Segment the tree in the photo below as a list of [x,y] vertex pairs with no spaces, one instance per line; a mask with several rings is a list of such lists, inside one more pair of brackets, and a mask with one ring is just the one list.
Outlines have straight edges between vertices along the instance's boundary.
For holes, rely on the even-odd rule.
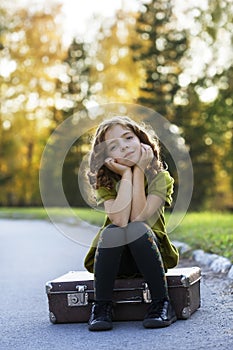
[[140,95],[137,101],[148,107],[152,108],[161,114],[172,120],[174,116],[174,111],[173,104],[175,95],[180,87],[178,83],[178,78],[181,73],[180,59],[182,58],[187,47],[187,41],[185,32],[176,29],[176,22],[172,10],[172,3],[165,0],[157,0],[145,5],[137,20],[136,25],[137,37],[135,42],[130,46],[134,53],[134,60],[139,62],[144,72],[140,86]]
[[221,197],[233,190],[229,186],[231,176],[229,170],[233,166],[229,159],[229,153],[231,149],[232,139],[230,128],[232,115],[228,112],[231,104],[231,96],[230,72],[229,68],[232,67],[232,34],[231,25],[233,12],[231,3],[227,1],[208,1],[208,12],[204,6],[188,3],[183,3],[183,14],[189,21],[180,22],[176,10],[176,2],[152,1],[144,6],[144,10],[137,20],[137,31],[142,40],[137,40],[132,48],[135,53],[135,59],[144,66],[145,77],[138,102],[151,107],[165,116],[179,127],[189,147],[194,169],[195,182],[191,207],[193,209],[199,209],[204,206],[211,207],[220,207],[216,202],[223,206],[224,200],[219,201],[219,195],[222,190]]
[[139,82],[141,78],[140,66],[133,60],[133,54],[129,47],[135,39],[135,27],[136,15],[133,13],[118,11],[114,20],[115,21],[103,21],[98,35],[97,36],[97,46],[95,58],[93,60],[91,74],[95,82],[93,86],[93,94],[98,103],[121,102],[133,103],[137,101],[139,90]]
[[0,60],[1,64],[0,71],[0,84],[1,88],[0,101],[1,101],[0,108],[0,187],[1,191],[0,204],[3,199],[10,200],[12,199],[12,194],[7,191],[4,192],[5,187],[7,188],[12,178],[15,169],[14,162],[12,161],[17,151],[17,144],[11,129],[11,122],[4,118],[4,110],[3,106],[5,85],[5,80],[7,77],[7,73],[4,68],[4,62],[6,63],[7,59],[9,59],[9,55],[8,48],[5,46],[4,39],[5,34],[9,31],[10,24],[9,15],[6,9],[4,7],[0,9]]
[[[63,61],[63,74],[57,79],[56,88],[56,94],[57,102],[54,108],[54,128],[68,118],[72,118],[73,127],[78,129],[79,118],[88,118],[88,114],[86,109],[91,93],[90,68],[91,64],[91,60],[88,53],[89,45],[84,43],[78,38],[74,38]],[[70,205],[73,206],[81,206],[85,205],[79,190],[77,177],[79,166],[86,151],[85,147],[87,134],[77,139],[68,150],[63,164],[61,164],[62,170],[62,180],[64,192]],[[53,175],[54,182],[47,184],[47,198],[50,205],[59,205],[55,195],[56,191],[55,184],[60,180],[57,173],[51,163],[54,151],[59,159],[59,152],[62,153],[68,142],[67,138],[71,137],[72,130],[63,129],[62,134],[56,132],[51,145],[51,156],[49,156],[48,161],[44,163],[44,167]],[[52,127],[51,132],[54,131]]]
[[187,33],[189,40],[189,46],[182,60],[183,70],[180,80],[181,87],[176,96],[177,117],[178,125],[182,127],[183,134],[189,146],[195,174],[195,183],[192,204],[192,209],[199,209],[203,207],[219,209],[232,207],[232,155],[232,100],[232,69],[233,65],[232,44],[232,33],[231,26],[233,14],[232,4],[227,1],[208,1],[208,11],[200,5],[187,8],[185,14],[189,18],[193,18],[193,23],[188,23]]
[[48,127],[52,122],[52,112],[54,101],[55,76],[59,67],[59,63],[64,54],[58,23],[54,21],[54,17],[60,12],[60,6],[51,9],[50,13],[38,12],[34,13],[22,10],[9,14],[10,27],[2,35],[2,43],[4,47],[2,59],[5,69],[1,75],[2,82],[1,89],[1,118],[8,144],[10,139],[14,140],[14,152],[5,147],[6,157],[10,157],[11,161],[6,159],[5,164],[11,175],[10,181],[5,185],[1,195],[0,204],[11,205],[40,204],[38,173],[40,158],[48,131]]

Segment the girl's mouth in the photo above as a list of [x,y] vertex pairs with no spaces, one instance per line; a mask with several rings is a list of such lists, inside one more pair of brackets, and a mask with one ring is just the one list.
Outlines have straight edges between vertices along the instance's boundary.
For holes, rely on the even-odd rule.
[[123,157],[126,159],[128,159],[133,153],[134,152],[130,152],[128,153]]

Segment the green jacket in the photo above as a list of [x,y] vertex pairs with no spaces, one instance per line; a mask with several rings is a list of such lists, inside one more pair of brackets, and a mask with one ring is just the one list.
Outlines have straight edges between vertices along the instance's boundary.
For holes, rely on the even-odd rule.
[[[145,179],[145,189],[146,195],[151,194],[156,195],[160,197],[164,200],[164,206],[160,210],[155,219],[151,218],[148,222],[157,238],[158,239],[160,252],[162,257],[165,269],[171,268],[175,267],[178,263],[179,259],[179,254],[177,249],[171,242],[166,232],[165,224],[164,211],[164,207],[170,207],[172,200],[173,186],[174,180],[170,175],[168,171],[164,171],[157,174],[148,187],[147,181]],[[102,230],[108,225],[112,223],[107,215],[103,225],[97,233],[93,240],[90,248],[85,258],[84,263],[85,268],[90,272],[93,273],[94,263],[94,259],[97,246]],[[117,189],[118,187],[117,184],[113,190],[109,190],[105,188],[101,188],[97,190],[96,195],[98,205],[102,204],[103,202],[107,200],[116,198],[117,194]]]

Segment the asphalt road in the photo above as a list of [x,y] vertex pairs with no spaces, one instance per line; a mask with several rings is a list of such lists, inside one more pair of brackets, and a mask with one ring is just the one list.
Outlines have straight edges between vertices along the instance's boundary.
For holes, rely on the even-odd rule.
[[[54,325],[49,322],[47,298],[45,291],[45,283],[50,280],[70,270],[83,270],[82,262],[88,246],[78,244],[61,234],[55,226],[48,222],[40,221],[6,220],[0,219],[0,336],[0,350],[50,350],[73,349],[86,350],[123,349],[136,350],[165,349],[194,350],[198,349],[225,350],[233,349],[233,300],[232,287],[224,276],[216,275],[204,269],[201,285],[201,308],[187,320],[179,320],[168,328],[153,330],[143,329],[141,322],[115,322],[113,331],[105,332],[89,332],[86,324],[66,324]],[[95,231],[94,227],[78,227],[72,226],[72,234],[83,236],[82,241],[89,241]],[[181,265],[191,264],[186,261],[181,261]]]

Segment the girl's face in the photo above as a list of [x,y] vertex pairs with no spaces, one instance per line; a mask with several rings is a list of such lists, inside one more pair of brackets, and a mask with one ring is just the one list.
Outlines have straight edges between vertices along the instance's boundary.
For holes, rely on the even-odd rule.
[[140,140],[130,128],[123,126],[119,124],[116,124],[106,131],[105,135],[105,139],[107,151],[107,156],[112,158],[116,160],[120,163],[124,165],[131,166],[135,165],[139,161],[141,154],[141,144]]

